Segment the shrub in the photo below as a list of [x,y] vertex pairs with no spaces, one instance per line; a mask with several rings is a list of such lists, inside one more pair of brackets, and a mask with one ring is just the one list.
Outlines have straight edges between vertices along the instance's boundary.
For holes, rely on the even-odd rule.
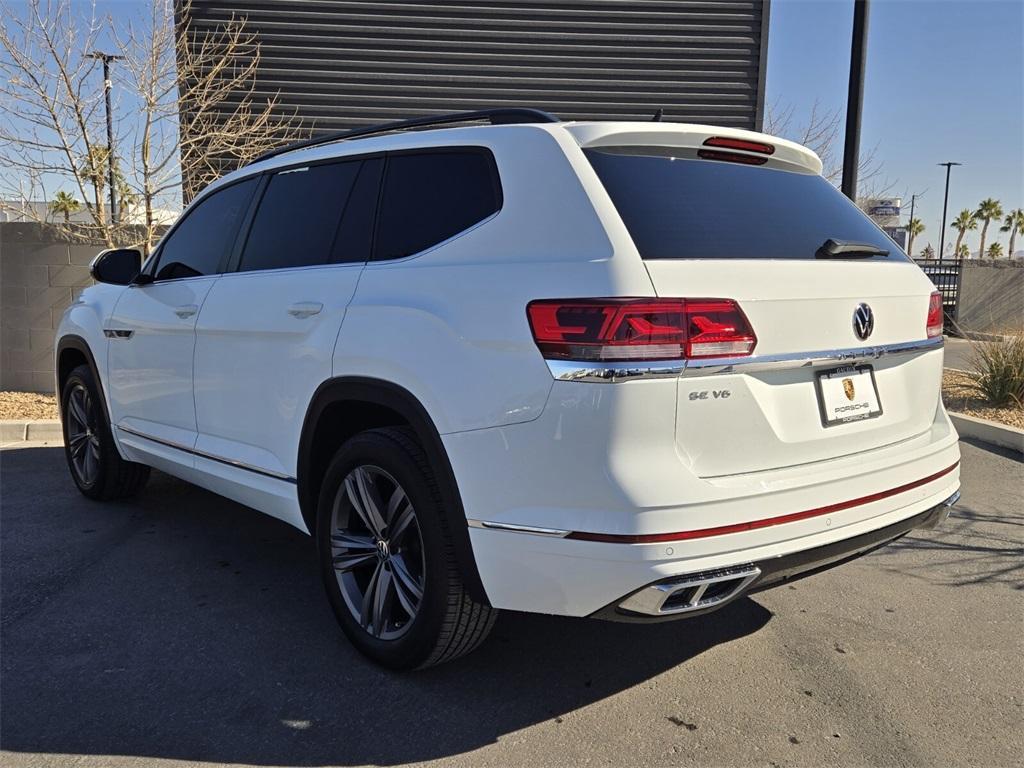
[[1024,333],[1007,337],[1004,341],[975,344],[972,357],[971,365],[977,378],[972,387],[996,407],[1013,406],[1024,408]]

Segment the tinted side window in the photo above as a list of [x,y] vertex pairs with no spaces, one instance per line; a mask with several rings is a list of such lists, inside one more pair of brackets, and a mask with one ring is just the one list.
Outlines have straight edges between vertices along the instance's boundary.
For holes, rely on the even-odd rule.
[[247,271],[326,264],[330,259],[333,242],[362,163],[353,161],[284,170],[271,176],[258,207],[242,254],[239,271]]
[[345,210],[342,221],[335,239],[331,261],[335,263],[364,262],[370,258],[374,219],[378,200],[379,185],[384,164],[383,159],[378,157],[364,160]]
[[376,259],[398,258],[416,253],[439,243],[474,225],[499,210],[501,204],[500,189],[492,157],[487,151],[469,150],[455,150],[390,155],[385,172],[384,191],[377,231]]
[[247,210],[258,179],[254,177],[217,191],[203,199],[194,207],[161,245],[154,277],[158,280],[217,274],[221,261],[233,244],[239,225]]

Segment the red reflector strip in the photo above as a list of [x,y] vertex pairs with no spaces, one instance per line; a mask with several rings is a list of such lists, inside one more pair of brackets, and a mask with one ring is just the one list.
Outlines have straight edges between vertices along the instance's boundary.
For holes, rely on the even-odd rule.
[[753,165],[761,165],[767,162],[767,157],[754,156],[722,151],[705,149],[700,149],[697,153],[700,158],[705,159]]
[[572,532],[564,538],[586,541],[635,544],[656,543],[696,539],[754,530],[837,512],[897,495],[929,483],[953,471],[961,463],[958,461],[945,469],[922,479],[891,489],[850,500],[808,510],[774,517],[717,527],[671,533],[634,535],[628,534],[610,534],[579,532]]
[[765,143],[729,137],[710,137],[703,142],[703,146],[709,146],[748,151],[757,152],[770,155],[774,153],[775,149],[773,145]]

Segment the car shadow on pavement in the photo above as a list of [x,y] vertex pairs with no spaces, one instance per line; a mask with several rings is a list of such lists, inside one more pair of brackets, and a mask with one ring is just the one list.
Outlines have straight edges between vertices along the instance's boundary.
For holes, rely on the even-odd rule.
[[2,625],[2,748],[14,752],[71,755],[120,755],[262,765],[397,764],[467,753],[534,724],[570,728],[573,712],[649,680],[711,648],[758,631],[772,615],[751,599],[741,599],[717,613],[693,620],[652,625],[620,624],[512,613],[502,614],[487,644],[466,659],[419,673],[388,673],[363,660],[344,640],[322,594],[311,540],[286,525],[156,472],[142,496],[129,502],[96,505],[78,496],[66,474],[61,448],[6,450],[0,459],[2,476],[0,618]]
[[[1020,505],[1020,493],[1024,486],[1024,466],[1020,454],[1007,449],[961,438],[961,443],[976,451],[999,458],[1007,473],[996,478],[975,478],[963,475],[963,495],[953,508],[947,521],[934,530],[915,531],[875,553],[871,556],[891,571],[908,577],[946,586],[963,586],[989,584],[1024,590],[1024,511]],[[985,487],[985,483],[994,481],[1003,487]]]

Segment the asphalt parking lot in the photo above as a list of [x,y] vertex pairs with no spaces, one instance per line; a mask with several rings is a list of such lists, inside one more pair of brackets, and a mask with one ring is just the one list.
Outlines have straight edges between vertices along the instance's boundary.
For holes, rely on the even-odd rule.
[[963,445],[963,499],[944,529],[912,535],[866,558],[791,586],[745,598],[706,618],[649,627],[506,613],[483,649],[458,663],[406,676],[382,672],[361,659],[338,632],[322,594],[310,541],[290,527],[160,474],[136,501],[109,505],[90,504],[72,489],[59,448],[21,448],[0,453],[0,697],[0,764],[7,766],[301,765],[394,765],[435,761],[452,766],[627,765],[812,766],[827,765],[1020,765],[1024,749],[1024,466],[1008,454]]

